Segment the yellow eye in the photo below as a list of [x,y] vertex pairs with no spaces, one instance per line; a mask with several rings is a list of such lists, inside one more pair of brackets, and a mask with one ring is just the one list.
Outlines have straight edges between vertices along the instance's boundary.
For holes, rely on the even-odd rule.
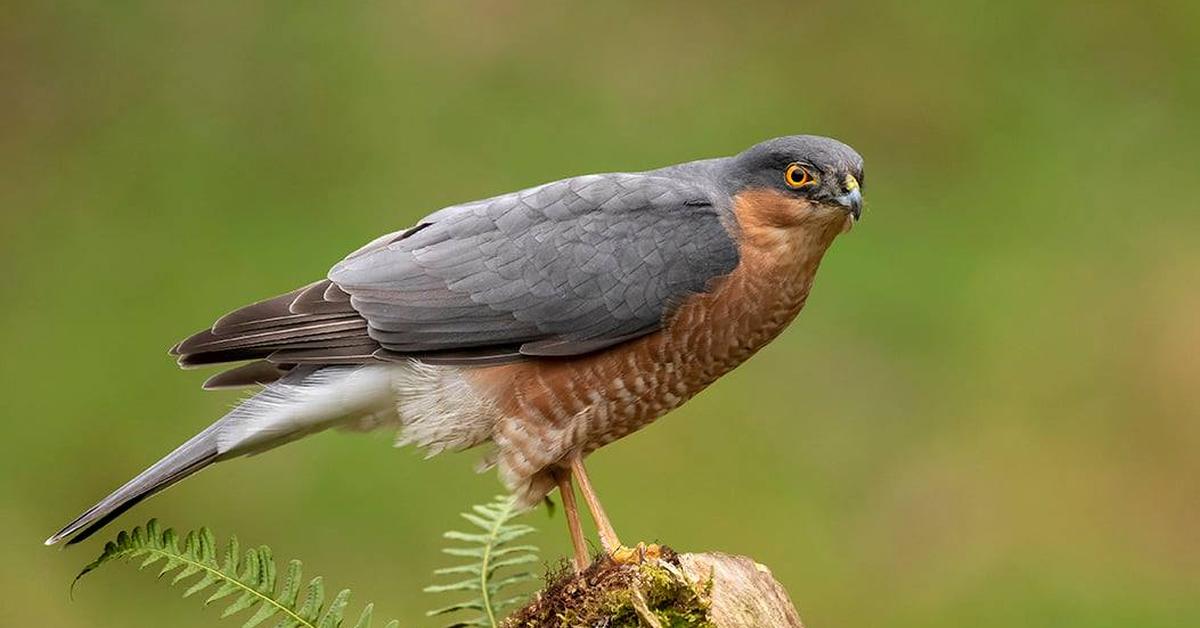
[[793,163],[788,166],[785,174],[785,181],[790,188],[800,188],[815,184],[817,180],[810,173],[808,169],[802,165],[797,163]]

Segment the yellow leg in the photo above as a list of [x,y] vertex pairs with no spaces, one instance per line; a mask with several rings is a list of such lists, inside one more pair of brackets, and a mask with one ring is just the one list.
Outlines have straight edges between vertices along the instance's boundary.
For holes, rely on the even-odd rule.
[[622,548],[621,544],[596,494],[584,467],[581,455],[575,455],[571,460],[571,471],[578,480],[580,490],[596,524],[603,549],[610,556]]
[[560,469],[553,472],[560,492],[574,551],[573,563],[576,573],[580,573],[589,565],[590,561],[579,516],[578,510],[571,478],[571,471],[567,469]]

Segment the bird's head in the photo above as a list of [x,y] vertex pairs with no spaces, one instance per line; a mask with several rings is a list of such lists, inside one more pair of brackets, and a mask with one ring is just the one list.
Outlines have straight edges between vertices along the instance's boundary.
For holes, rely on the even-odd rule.
[[776,220],[782,224],[803,223],[814,219],[848,225],[860,218],[862,209],[863,159],[854,149],[836,140],[819,136],[797,135],[776,138],[760,143],[733,157],[727,163],[727,179],[734,197],[744,193],[769,195],[782,201],[774,210]]

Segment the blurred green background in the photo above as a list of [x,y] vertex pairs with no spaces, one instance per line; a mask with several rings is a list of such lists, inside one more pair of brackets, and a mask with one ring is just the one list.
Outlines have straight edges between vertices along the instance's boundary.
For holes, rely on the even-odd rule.
[[[692,3],[145,3],[9,2],[0,7],[0,328],[3,434],[0,443],[0,624],[7,626],[213,626],[218,615],[128,569],[101,572],[68,600],[67,585],[101,541],[60,552],[40,545],[60,524],[221,414],[238,394],[201,392],[205,372],[178,372],[165,349],[233,307],[308,283],[357,246],[442,206],[585,172],[639,169],[736,152],[766,137],[804,132],[831,135],[854,145],[867,161],[866,218],[828,255],[807,309],[782,338],[682,410],[591,458],[594,479],[624,538],[664,541],[681,550],[722,550],[754,556],[774,570],[811,626],[1200,626],[1200,176],[1200,4],[1193,2]],[[389,436],[327,433],[253,459],[219,465],[121,519],[124,528],[154,515],[180,528],[203,524],[275,547],[411,626],[435,625],[422,612],[445,601],[419,592],[444,559],[436,550],[457,512],[500,491],[495,476],[473,474],[474,453],[423,461],[418,451],[389,449]],[[562,517],[530,514],[548,558],[569,553]]]

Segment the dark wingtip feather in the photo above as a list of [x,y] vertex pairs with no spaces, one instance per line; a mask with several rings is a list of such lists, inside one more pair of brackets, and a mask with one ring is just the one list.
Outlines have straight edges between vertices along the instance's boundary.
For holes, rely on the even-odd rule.
[[232,388],[240,388],[257,385],[264,385],[278,380],[286,371],[279,365],[263,361],[257,361],[217,373],[205,381],[202,387],[206,390],[212,390]]
[[292,314],[301,314],[311,312],[312,308],[322,306],[325,302],[324,295],[328,287],[332,285],[331,280],[326,279],[314,283],[299,291],[293,294],[293,298],[288,302],[287,307],[288,311]]
[[239,308],[220,317],[212,326],[213,332],[220,333],[228,329],[247,324],[251,324],[266,319],[272,319],[291,314],[288,307],[296,297],[313,285],[267,299]]
[[[192,368],[206,365],[262,359],[279,350],[304,349],[322,346],[370,343],[366,330],[367,323],[350,305],[348,295],[329,280],[321,280],[303,288],[240,308],[223,316],[210,328],[196,333],[176,344],[169,352],[182,368]],[[205,384],[207,388],[243,385],[239,375],[219,375]]]
[[242,362],[262,359],[268,356],[273,350],[265,348],[245,348],[222,351],[210,351],[194,353],[185,353],[180,355],[177,360],[177,364],[184,369],[191,369],[200,367],[233,362]]
[[184,355],[195,352],[197,349],[209,344],[220,341],[220,338],[211,330],[203,330],[192,335],[186,338],[177,344],[174,350],[177,355]]

